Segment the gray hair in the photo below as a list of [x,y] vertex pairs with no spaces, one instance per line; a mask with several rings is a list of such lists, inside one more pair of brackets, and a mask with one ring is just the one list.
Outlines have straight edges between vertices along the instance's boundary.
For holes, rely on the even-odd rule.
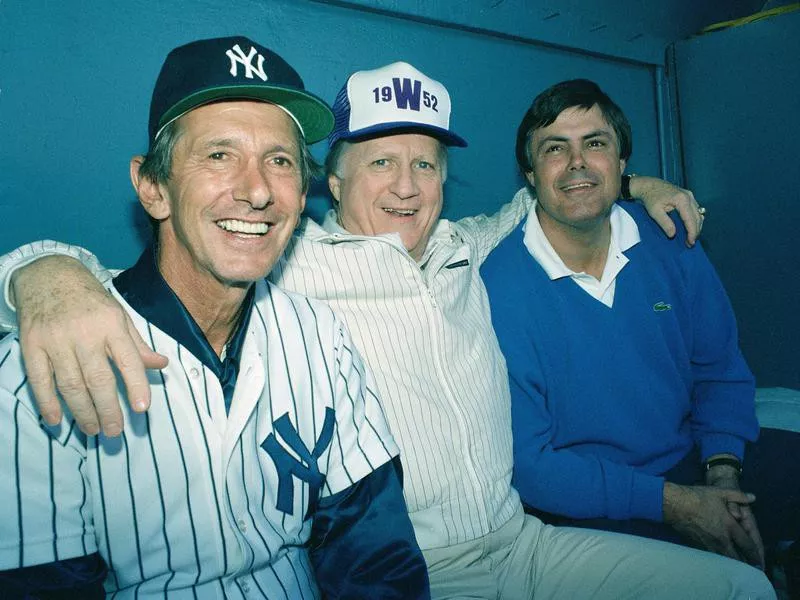
[[[145,156],[139,170],[140,174],[154,182],[163,184],[167,182],[171,175],[173,156],[175,147],[183,132],[180,123],[181,119],[177,119],[166,125]],[[307,192],[311,181],[321,175],[322,169],[311,153],[300,130],[292,119],[292,126],[300,152],[299,163],[302,191],[303,193]]]
[[[139,168],[140,176],[146,177],[154,183],[164,184],[170,179],[174,152],[176,145],[183,133],[182,127],[180,125],[181,119],[179,118],[165,126],[146,154]],[[311,180],[320,176],[322,172],[320,164],[315,160],[310,151],[303,135],[295,122],[291,119],[292,127],[300,153],[299,162],[302,192],[307,193]],[[159,221],[148,215],[149,220],[154,239],[158,240]]]
[[176,145],[182,134],[182,129],[178,126],[179,118],[165,126],[145,156],[139,168],[140,175],[156,183],[165,184],[170,177],[174,150]]
[[[343,178],[341,167],[341,161],[346,152],[354,143],[344,140],[338,140],[331,149],[326,157],[324,165],[326,176],[333,175],[341,179]],[[447,173],[448,149],[444,143],[437,139],[437,158],[442,176],[442,184],[447,180]]]

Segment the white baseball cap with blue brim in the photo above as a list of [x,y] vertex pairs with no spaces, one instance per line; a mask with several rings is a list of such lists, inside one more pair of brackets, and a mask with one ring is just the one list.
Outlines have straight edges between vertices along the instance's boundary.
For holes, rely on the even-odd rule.
[[406,62],[396,62],[380,68],[356,72],[349,77],[337,96],[332,108],[335,120],[334,127],[327,139],[331,148],[340,140],[356,141],[394,132],[418,132],[440,139],[447,146],[467,147],[467,142],[452,131],[450,126],[451,106],[450,96],[443,84],[427,76]]

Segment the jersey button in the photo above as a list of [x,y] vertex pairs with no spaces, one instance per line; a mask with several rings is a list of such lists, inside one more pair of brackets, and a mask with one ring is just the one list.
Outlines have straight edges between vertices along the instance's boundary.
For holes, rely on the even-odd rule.
[[249,593],[250,589],[250,587],[247,581],[242,581],[241,584],[241,589],[245,594]]
[[239,519],[237,522],[238,529],[243,533],[246,532],[247,528],[245,521],[243,519]]
[[199,377],[199,372],[197,368],[192,368],[189,373],[192,378],[195,379]]

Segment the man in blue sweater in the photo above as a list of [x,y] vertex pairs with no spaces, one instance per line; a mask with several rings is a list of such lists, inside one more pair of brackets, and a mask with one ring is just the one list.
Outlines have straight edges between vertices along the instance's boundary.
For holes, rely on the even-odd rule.
[[800,434],[763,430],[760,441],[754,403],[754,380],[738,348],[735,318],[721,282],[700,246],[689,248],[666,238],[634,204],[617,205],[625,165],[631,153],[631,127],[619,107],[591,81],[575,80],[554,85],[536,98],[519,127],[516,151],[519,166],[538,198],[524,222],[491,255],[481,270],[490,296],[494,327],[507,360],[511,386],[514,442],[514,483],[527,507],[552,523],[595,527],[648,536],[696,546],[765,567],[763,536],[769,549],[781,540],[796,540],[800,526],[800,475],[796,464],[780,464],[781,453],[800,456]]

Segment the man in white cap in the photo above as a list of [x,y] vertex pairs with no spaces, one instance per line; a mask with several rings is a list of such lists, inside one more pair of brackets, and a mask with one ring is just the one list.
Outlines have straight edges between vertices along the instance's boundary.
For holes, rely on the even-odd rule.
[[[101,598],[104,590],[117,598],[319,598],[429,598],[426,568],[405,509],[396,463],[397,449],[381,411],[372,382],[343,324],[325,304],[283,291],[263,280],[285,248],[300,218],[313,165],[306,144],[326,137],[334,120],[327,104],[306,91],[296,71],[278,55],[241,36],[193,42],[171,51],[162,67],[151,101],[149,153],[131,160],[131,178],[139,200],[154,223],[155,239],[136,264],[109,282],[106,293],[122,304],[139,333],[171,360],[151,379],[150,392],[160,399],[148,413],[128,413],[121,437],[84,436],[69,415],[52,427],[41,426],[25,371],[19,342],[10,336],[0,344],[0,499],[0,598]],[[258,76],[251,77],[233,61],[245,55],[258,60]]]
[[[510,485],[512,453],[507,373],[492,327],[479,267],[489,253],[529,209],[523,194],[493,217],[474,217],[455,222],[440,219],[443,184],[447,176],[446,146],[467,144],[450,127],[450,97],[443,85],[403,62],[351,75],[334,103],[336,122],[329,140],[328,181],[336,206],[320,225],[306,219],[269,278],[280,286],[326,300],[348,324],[376,377],[386,416],[403,453],[405,495],[415,533],[427,561],[433,598],[467,598],[772,597],[769,584],[759,571],[735,561],[658,542],[607,533],[552,528],[523,513],[518,494]],[[60,258],[58,263],[31,265],[18,274],[15,289],[20,316],[32,346],[45,347],[43,331],[73,340],[81,338],[73,327],[88,304],[96,318],[119,322],[106,299],[83,292],[81,304],[68,300],[73,325],[27,326],[40,316],[24,314],[49,287],[45,280],[57,276],[60,291],[93,285]],[[52,346],[46,350],[51,362],[72,372],[83,390],[71,397],[87,408],[91,403],[79,363]],[[49,369],[39,379],[47,415],[52,385]],[[108,410],[117,411],[116,400],[105,402],[97,385],[90,393]],[[30,246],[9,257],[6,267],[31,254]],[[56,245],[56,251],[82,256],[79,249]],[[99,422],[93,407],[85,412],[96,430]],[[94,351],[96,365],[107,363],[106,354]],[[675,189],[667,185],[665,203],[670,206]],[[87,347],[107,347],[95,336]],[[635,185],[650,186],[653,182],[637,177]],[[125,334],[116,324],[113,336]]]

